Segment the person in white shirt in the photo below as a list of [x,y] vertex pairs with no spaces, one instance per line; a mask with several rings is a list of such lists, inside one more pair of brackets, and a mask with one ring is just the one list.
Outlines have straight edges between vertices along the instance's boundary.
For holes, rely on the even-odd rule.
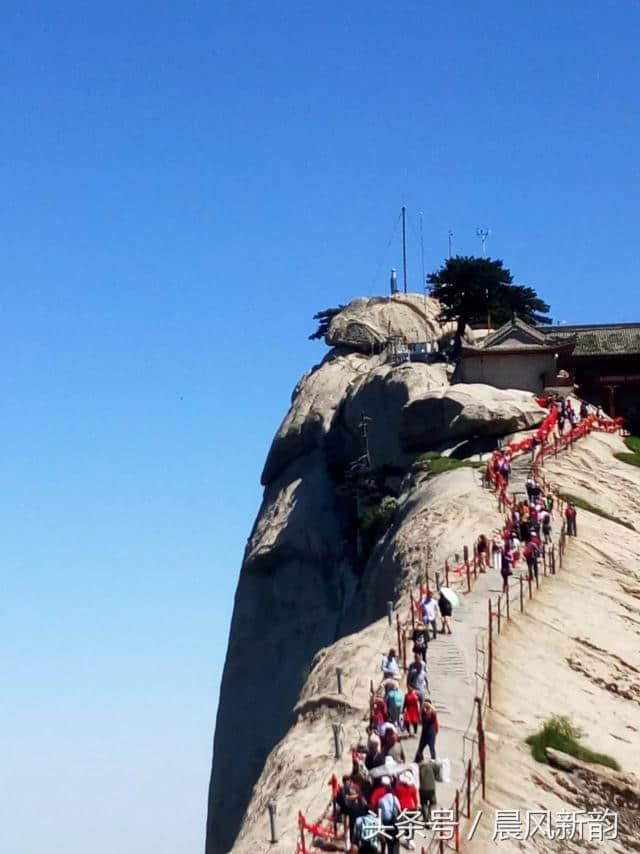
[[383,678],[397,678],[400,674],[400,668],[396,656],[395,649],[391,648],[387,656],[383,657],[381,667],[383,674]]
[[421,601],[423,620],[426,628],[432,627],[433,633],[433,640],[437,639],[437,630],[436,623],[438,612],[438,607],[436,601],[432,598],[430,590],[426,592],[425,598]]

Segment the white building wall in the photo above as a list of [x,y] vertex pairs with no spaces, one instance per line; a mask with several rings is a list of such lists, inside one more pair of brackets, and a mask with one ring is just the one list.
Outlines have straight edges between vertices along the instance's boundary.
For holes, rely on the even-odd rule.
[[469,383],[483,383],[504,389],[511,388],[527,390],[539,393],[543,391],[543,374],[555,372],[555,360],[553,352],[540,354],[516,355],[496,355],[487,356],[479,355],[469,356],[462,359],[456,373],[456,380]]

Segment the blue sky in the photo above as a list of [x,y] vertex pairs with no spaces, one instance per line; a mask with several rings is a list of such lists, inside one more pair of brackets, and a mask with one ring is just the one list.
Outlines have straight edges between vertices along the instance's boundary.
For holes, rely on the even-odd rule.
[[300,374],[323,356],[324,346],[307,340],[315,310],[386,290],[389,267],[401,265],[399,240],[388,243],[402,203],[409,209],[409,287],[422,286],[416,212],[423,210],[427,272],[441,264],[452,228],[456,252],[479,253],[476,226],[491,228],[488,250],[551,303],[553,317],[570,322],[638,320],[639,83],[637,45],[640,10],[638,3],[512,3],[238,2],[4,4],[0,39],[0,260],[2,275],[2,547],[0,750],[0,849],[8,854],[37,854],[44,849],[67,854],[193,854],[202,850],[212,733],[233,598],[243,547],[260,500],[259,475],[266,451]]

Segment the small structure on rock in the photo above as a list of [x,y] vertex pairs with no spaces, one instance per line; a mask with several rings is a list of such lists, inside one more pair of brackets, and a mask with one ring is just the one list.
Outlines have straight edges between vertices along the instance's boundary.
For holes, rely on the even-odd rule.
[[560,357],[567,359],[573,351],[576,337],[566,335],[558,336],[544,332],[514,316],[511,320],[489,335],[478,345],[463,345],[459,364],[453,382],[472,383],[482,383],[505,389],[511,388],[527,390],[536,393],[541,393],[546,389],[564,388],[568,391],[572,389],[571,377],[559,377],[557,364]]

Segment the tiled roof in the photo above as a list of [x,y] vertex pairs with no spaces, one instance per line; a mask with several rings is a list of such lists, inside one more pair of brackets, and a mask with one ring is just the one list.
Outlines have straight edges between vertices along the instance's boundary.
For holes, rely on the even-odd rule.
[[543,327],[546,334],[575,336],[576,344],[573,355],[577,357],[581,356],[604,355],[621,355],[640,354],[640,323],[631,323],[627,324],[593,325],[579,325],[555,327]]

